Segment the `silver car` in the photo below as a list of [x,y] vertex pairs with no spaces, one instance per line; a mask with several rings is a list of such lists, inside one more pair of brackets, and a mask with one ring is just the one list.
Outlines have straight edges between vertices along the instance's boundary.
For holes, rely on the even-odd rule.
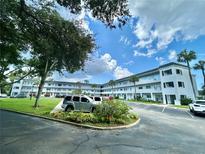
[[77,111],[88,112],[92,112],[94,111],[97,104],[96,104],[94,100],[89,97],[85,95],[70,95],[65,97],[63,102],[62,107],[65,111]]

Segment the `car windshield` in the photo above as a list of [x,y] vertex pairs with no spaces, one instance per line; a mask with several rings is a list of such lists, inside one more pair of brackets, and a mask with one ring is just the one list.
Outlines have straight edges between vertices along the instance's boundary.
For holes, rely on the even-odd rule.
[[205,101],[196,101],[197,104],[201,104],[205,105]]

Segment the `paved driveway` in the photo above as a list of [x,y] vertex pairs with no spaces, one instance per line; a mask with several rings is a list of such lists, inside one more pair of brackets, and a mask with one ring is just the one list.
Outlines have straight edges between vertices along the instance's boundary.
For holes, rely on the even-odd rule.
[[1,132],[0,137],[0,149],[2,154],[12,153],[17,154],[32,154],[36,153],[51,154],[74,154],[72,153],[81,154],[124,154],[128,153],[135,154],[133,153],[142,154],[176,154],[180,153],[189,154],[204,154],[205,136],[205,117],[199,117],[191,116],[184,110],[178,110],[155,106],[145,105],[138,105],[131,103],[134,112],[138,112],[141,117],[141,121],[139,125],[128,129],[107,131],[93,130],[81,128],[47,120],[27,116],[8,112],[0,110],[0,128]]

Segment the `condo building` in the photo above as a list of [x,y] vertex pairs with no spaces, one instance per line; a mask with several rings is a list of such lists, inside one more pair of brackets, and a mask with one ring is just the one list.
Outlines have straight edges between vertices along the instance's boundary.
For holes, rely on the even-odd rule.
[[[104,84],[95,84],[95,86],[92,85],[94,84],[84,83],[64,82],[60,81],[46,81],[43,89],[42,94],[47,96],[54,97],[58,95],[67,95],[73,92],[73,91],[81,89],[82,93],[86,94],[91,95],[112,96],[127,100],[137,98],[142,98],[148,100],[159,101],[165,104],[171,104],[180,105],[180,100],[184,98],[190,98],[194,101],[198,94],[195,77],[193,74],[192,77],[193,85],[191,79],[189,75],[189,71],[187,66],[180,64],[172,62],[147,71],[141,73],[135,74],[138,77],[139,81],[135,82],[135,87],[133,82],[130,81],[130,76],[121,79],[115,80],[113,85],[110,85],[109,82]],[[22,95],[30,96],[28,94],[36,94],[38,89],[38,85],[35,85],[32,79],[25,79],[13,84],[11,92],[11,96]]]

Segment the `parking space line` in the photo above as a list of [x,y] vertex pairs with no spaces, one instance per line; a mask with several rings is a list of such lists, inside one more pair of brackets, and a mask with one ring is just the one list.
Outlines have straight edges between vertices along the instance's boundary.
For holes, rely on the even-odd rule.
[[163,113],[166,107],[165,105],[162,111],[162,113]]
[[195,117],[188,111],[184,111],[193,118]]

